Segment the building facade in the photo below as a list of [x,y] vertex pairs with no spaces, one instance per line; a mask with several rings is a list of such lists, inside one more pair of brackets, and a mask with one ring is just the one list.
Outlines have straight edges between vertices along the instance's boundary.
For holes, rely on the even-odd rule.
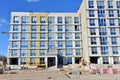
[[58,67],[62,65],[72,64],[79,63],[80,59],[83,58],[87,63],[102,64],[119,64],[120,62],[120,0],[83,0],[77,13],[53,13],[31,12],[13,12],[11,13],[10,34],[10,43],[8,53],[8,64],[11,65],[17,65],[22,66],[20,65],[35,66],[43,66],[47,67],[56,66]]
[[8,64],[11,65],[16,65],[21,66],[19,65],[36,66],[43,66],[47,67],[54,66],[58,66],[58,67],[62,65],[79,63],[79,60],[82,56],[81,36],[81,29],[80,22],[80,18],[78,13],[49,13],[25,12],[13,12],[11,13],[10,34],[10,41],[8,57]]
[[83,47],[83,51],[84,57],[87,62],[89,62],[97,64],[119,64],[120,60],[120,0],[83,0],[83,1],[80,8],[79,9],[78,13],[80,13],[81,17],[82,34],[82,38],[84,46]]

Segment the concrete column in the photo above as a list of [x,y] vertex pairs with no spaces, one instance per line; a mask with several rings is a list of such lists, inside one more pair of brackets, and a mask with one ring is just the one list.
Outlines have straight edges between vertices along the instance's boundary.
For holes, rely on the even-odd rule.
[[10,59],[8,57],[7,62],[7,64],[10,65]]
[[109,64],[113,64],[113,58],[112,57],[108,57],[109,61]]
[[21,58],[18,58],[18,64],[20,67],[21,63]]
[[45,57],[45,63],[47,69],[48,67],[48,57]]
[[58,59],[56,55],[55,60],[55,66],[57,69],[58,65]]
[[75,57],[72,57],[72,64],[75,64]]
[[102,57],[99,57],[98,62],[98,64],[102,64]]
[[103,57],[101,57],[101,64],[103,64]]

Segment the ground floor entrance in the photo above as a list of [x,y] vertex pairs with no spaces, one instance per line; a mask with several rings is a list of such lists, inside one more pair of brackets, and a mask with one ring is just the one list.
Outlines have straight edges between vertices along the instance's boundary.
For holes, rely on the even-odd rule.
[[8,64],[13,65],[18,65],[18,58],[11,58],[9,59],[10,63]]
[[63,67],[63,58],[58,58],[58,67],[61,68]]
[[90,57],[90,62],[94,64],[98,64],[98,58],[100,57]]
[[56,62],[55,64],[56,60],[55,57],[48,57],[48,67],[49,67],[55,66]]

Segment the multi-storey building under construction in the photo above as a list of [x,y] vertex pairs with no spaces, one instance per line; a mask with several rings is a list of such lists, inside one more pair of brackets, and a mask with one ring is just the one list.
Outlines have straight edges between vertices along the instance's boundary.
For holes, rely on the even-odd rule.
[[120,0],[83,0],[80,7],[78,11],[74,13],[61,13],[33,12],[12,12],[11,14],[10,31],[10,36],[8,54],[8,63],[11,67],[13,65],[22,66],[24,65],[29,66],[40,66],[49,67],[54,66],[58,67],[69,64],[74,64],[79,63],[81,58],[83,58],[87,63],[102,64],[119,64],[120,62],[120,31]]

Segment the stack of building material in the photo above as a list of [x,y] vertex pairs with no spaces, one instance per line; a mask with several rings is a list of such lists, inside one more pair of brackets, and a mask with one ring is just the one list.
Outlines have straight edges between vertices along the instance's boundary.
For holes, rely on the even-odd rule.
[[117,69],[109,68],[105,68],[107,69],[99,69],[100,74],[117,74]]
[[99,70],[100,74],[106,74],[107,73],[107,69],[102,69],[104,68],[100,69]]

